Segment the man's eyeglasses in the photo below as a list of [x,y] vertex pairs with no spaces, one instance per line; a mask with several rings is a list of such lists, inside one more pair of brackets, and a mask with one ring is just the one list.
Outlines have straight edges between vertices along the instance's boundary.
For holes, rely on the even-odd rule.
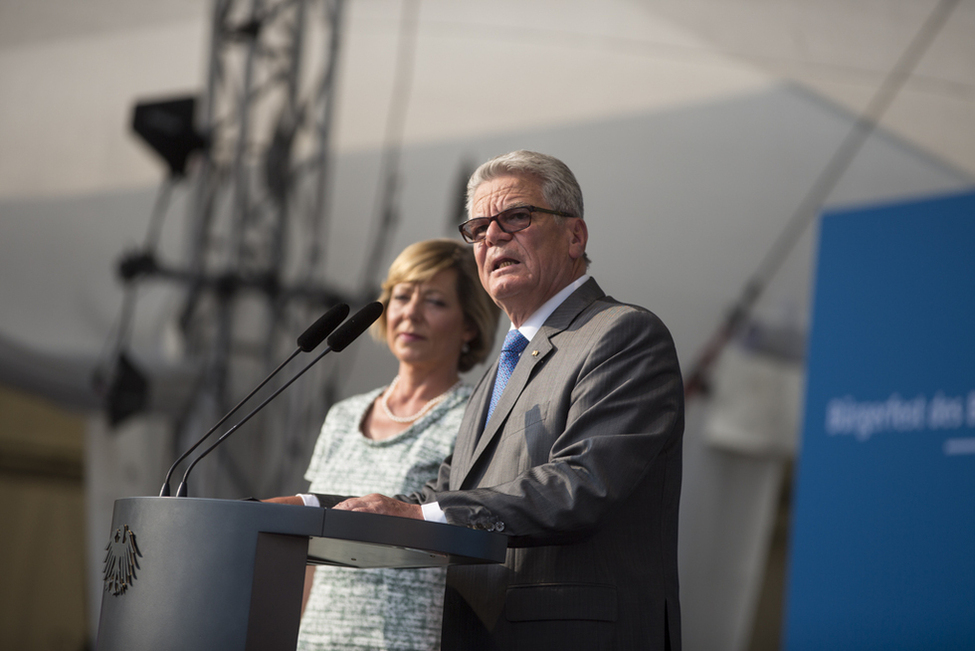
[[530,205],[511,208],[491,217],[480,217],[471,219],[459,225],[459,231],[467,243],[478,243],[483,241],[491,222],[495,220],[502,231],[509,234],[523,230],[531,225],[531,213],[540,212],[566,217],[576,217],[573,215],[558,211],[546,209]]

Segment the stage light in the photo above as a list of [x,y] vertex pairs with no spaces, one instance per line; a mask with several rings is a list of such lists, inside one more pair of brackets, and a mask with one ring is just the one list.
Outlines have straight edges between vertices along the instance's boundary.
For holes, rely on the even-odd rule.
[[196,100],[193,96],[167,100],[137,103],[134,110],[132,126],[134,131],[155,151],[163,158],[173,176],[184,176],[187,160],[193,152],[206,148],[206,139],[195,130],[194,119]]

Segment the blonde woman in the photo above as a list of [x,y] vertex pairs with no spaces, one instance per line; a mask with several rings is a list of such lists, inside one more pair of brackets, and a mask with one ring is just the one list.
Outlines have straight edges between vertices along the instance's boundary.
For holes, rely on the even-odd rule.
[[[499,311],[480,285],[472,250],[461,242],[437,238],[408,246],[391,265],[379,299],[386,309],[373,328],[373,337],[385,342],[399,362],[398,372],[388,385],[334,404],[327,415],[305,476],[313,493],[354,495],[371,493],[410,494],[436,476],[440,463],[452,453],[454,442],[471,389],[460,381],[460,375],[485,359],[493,344]],[[408,650],[439,649],[445,570],[438,568],[411,570],[360,570],[320,566],[314,569],[303,613],[297,648],[301,651],[341,650]],[[298,504],[297,497],[274,499]],[[305,494],[304,503],[314,503],[314,498]]]

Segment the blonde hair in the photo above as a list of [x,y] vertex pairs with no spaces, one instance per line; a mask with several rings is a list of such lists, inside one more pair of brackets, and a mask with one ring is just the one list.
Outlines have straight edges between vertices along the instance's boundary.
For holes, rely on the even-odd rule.
[[[414,283],[425,282],[444,270],[451,269],[456,270],[456,290],[466,324],[472,326],[476,333],[460,356],[458,367],[460,372],[465,372],[484,360],[490,352],[493,345],[500,311],[481,286],[472,248],[455,240],[447,239],[433,239],[415,243],[405,248],[391,264],[378,300],[387,308],[394,286],[400,283]],[[387,320],[385,311],[372,327],[371,334],[377,341],[386,342]]]

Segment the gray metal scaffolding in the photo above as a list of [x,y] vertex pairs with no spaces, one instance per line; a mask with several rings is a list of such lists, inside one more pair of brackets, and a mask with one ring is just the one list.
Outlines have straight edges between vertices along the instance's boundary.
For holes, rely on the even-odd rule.
[[[193,187],[190,207],[184,297],[178,318],[184,356],[202,368],[198,385],[176,430],[175,453],[184,450],[295,348],[295,337],[325,309],[338,302],[358,303],[362,300],[331,289],[324,282],[325,245],[328,228],[329,147],[344,0],[216,0],[213,7],[208,83],[198,126],[208,145],[188,176]],[[314,370],[235,434],[234,444],[222,446],[193,472],[191,495],[213,497],[275,494],[293,489],[301,477],[308,444],[327,410],[327,376]],[[288,379],[300,366],[280,374]]]

